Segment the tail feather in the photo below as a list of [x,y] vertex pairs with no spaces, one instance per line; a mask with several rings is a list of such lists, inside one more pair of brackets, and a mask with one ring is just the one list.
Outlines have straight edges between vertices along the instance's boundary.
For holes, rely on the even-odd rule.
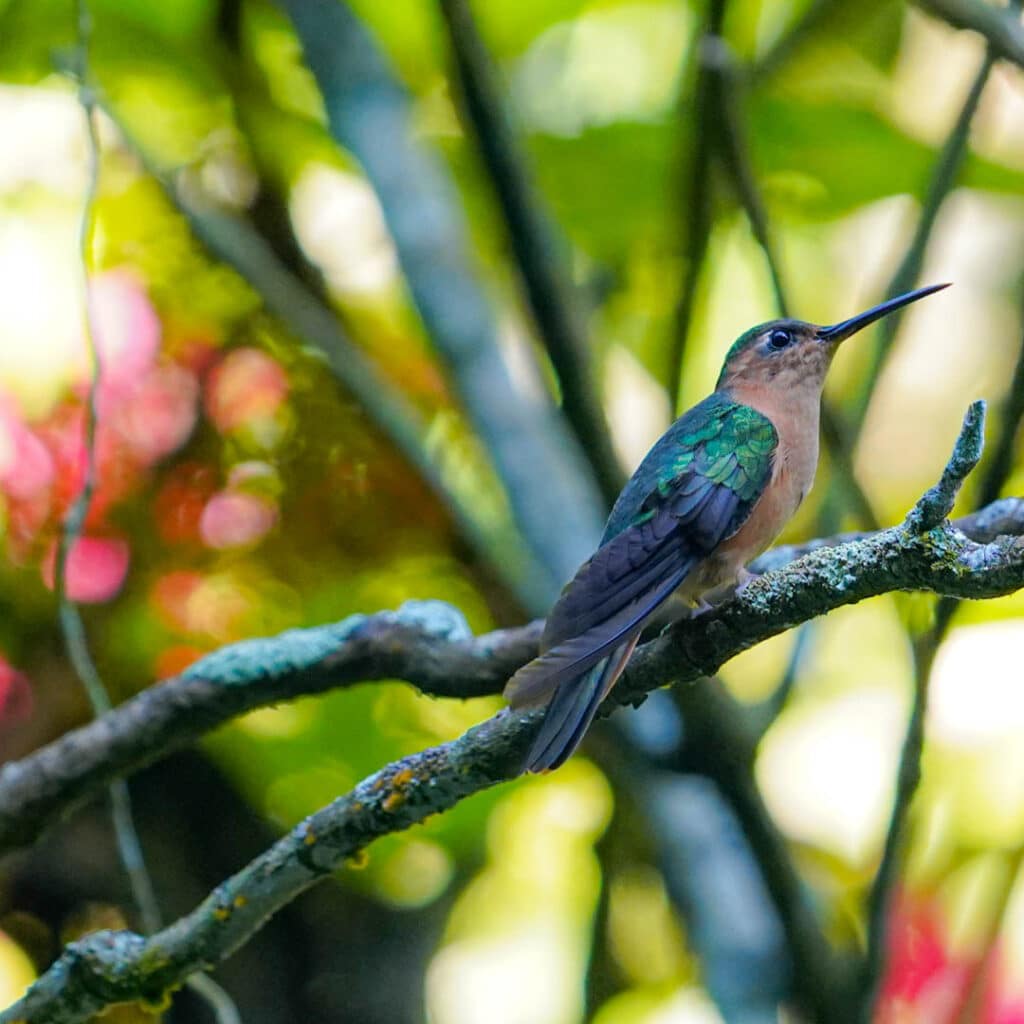
[[639,630],[580,677],[565,680],[558,685],[548,706],[543,723],[527,758],[526,769],[531,772],[540,772],[557,768],[567,760],[579,745],[593,720],[601,703],[625,668],[639,637]]

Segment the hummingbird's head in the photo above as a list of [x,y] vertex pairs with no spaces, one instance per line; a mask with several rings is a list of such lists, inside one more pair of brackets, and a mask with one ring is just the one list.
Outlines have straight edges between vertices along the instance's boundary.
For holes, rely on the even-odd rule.
[[739,337],[728,352],[716,388],[768,386],[784,390],[812,387],[820,391],[832,359],[840,343],[870,324],[908,304],[949,286],[944,283],[915,290],[886,301],[856,316],[833,325],[821,326],[793,319],[771,321],[752,328]]

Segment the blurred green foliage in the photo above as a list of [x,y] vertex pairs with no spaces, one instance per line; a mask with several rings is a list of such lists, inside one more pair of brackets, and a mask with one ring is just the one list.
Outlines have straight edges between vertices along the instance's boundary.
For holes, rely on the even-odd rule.
[[[111,456],[106,505],[90,526],[98,535],[128,538],[131,566],[118,596],[87,611],[99,666],[120,698],[227,642],[429,597],[457,604],[476,631],[517,619],[522,610],[459,535],[447,511],[309,347],[264,310],[261,296],[198,244],[171,197],[143,169],[140,152],[197,203],[247,216],[430,426],[426,444],[499,520],[509,514],[408,297],[381,220],[355,162],[331,142],[318,92],[284,14],[269,2],[94,0],[92,72],[123,133],[106,120],[94,275],[129,273],[161,325],[154,365],[189,373],[199,391],[182,441],[149,461]],[[632,465],[667,422],[666,386],[689,198],[682,169],[693,146],[693,86],[703,6],[674,0],[522,0],[474,4],[481,31],[497,63],[539,192],[562,234],[586,310],[606,404],[624,462]],[[876,294],[897,259],[981,45],[894,1],[853,4],[732,0],[724,35],[749,74],[742,84],[752,161],[779,244],[798,316],[838,320]],[[971,151],[929,251],[927,275],[957,280],[949,314],[911,319],[869,413],[856,467],[878,507],[897,516],[937,474],[968,397],[1003,398],[1016,348],[1024,230],[1020,72],[1001,68],[975,129]],[[337,881],[395,908],[427,905],[461,884],[444,944],[468,959],[437,959],[426,987],[439,1022],[466,1020],[450,992],[482,934],[549,929],[569,976],[531,1020],[576,1020],[601,878],[593,850],[620,799],[597,770],[580,762],[553,780],[530,780],[467,802],[418,831],[381,842]],[[877,853],[910,672],[902,627],[928,621],[932,608],[900,597],[831,617],[789,709],[766,740],[761,783],[844,942],[860,941],[858,901]],[[367,686],[246,716],[203,743],[251,809],[284,830],[388,761],[456,735],[499,705],[429,700],[398,683]],[[34,236],[54,268],[52,290],[20,299],[80,310],[71,242],[81,186],[81,136],[52,152],[72,118],[73,7],[71,0],[3,0],[0,4],[0,122],[11,157],[0,156],[0,278],[23,257],[15,230]],[[1005,734],[982,714],[973,743],[938,733],[927,761],[908,876],[943,937],[991,933],[992,903],[1018,868],[1024,779],[1017,751],[1023,719]],[[422,1],[353,2],[413,95],[416,129],[453,173],[514,365],[542,364],[523,386],[543,387],[551,371],[525,320],[493,194],[456,108],[438,11]],[[86,717],[84,702],[54,649],[53,607],[40,570],[63,509],[55,484],[39,506],[6,493],[1,520],[9,555],[0,566],[0,648],[34,683],[34,715],[4,729],[5,758],[26,752]],[[615,973],[601,1022],[645,1020],[695,974],[644,839],[638,836],[630,861],[605,880],[612,893],[603,936]],[[712,383],[721,354],[739,328],[773,315],[763,261],[718,167],[713,169],[713,233],[686,361],[684,394],[696,400]],[[63,364],[29,403],[14,357],[3,360],[4,403],[56,452],[81,406],[83,373]],[[258,351],[284,376],[283,393],[237,419],[217,419],[214,373],[234,350]],[[725,677],[743,700],[764,697],[784,666],[788,639],[737,658]],[[241,496],[272,525],[214,545],[200,520],[215,495]],[[1019,597],[965,609],[956,633],[992,675],[1007,671],[968,635],[999,620],[1021,641]],[[7,345],[68,347],[68,320],[38,320],[54,336],[15,333],[37,322],[18,308],[1,338]],[[828,468],[791,534],[808,535],[832,481]],[[838,737],[818,790],[805,782],[824,750],[814,734]],[[855,391],[857,355],[837,371],[836,399]],[[965,683],[961,661],[943,677],[951,695]],[[18,112],[39,97],[49,100],[28,123]],[[786,42],[809,8],[826,12]],[[161,416],[157,403],[142,410],[142,432]],[[650,911],[642,937],[633,903]],[[847,707],[845,725],[820,716]],[[242,405],[262,384],[242,382]],[[831,798],[846,822],[820,809]]]

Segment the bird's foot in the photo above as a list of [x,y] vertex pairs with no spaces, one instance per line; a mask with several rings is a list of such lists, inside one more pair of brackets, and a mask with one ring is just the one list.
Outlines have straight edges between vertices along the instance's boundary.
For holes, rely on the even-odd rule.
[[759,578],[758,574],[750,572],[744,568],[740,568],[734,582],[722,585],[707,592],[696,599],[690,613],[690,618],[697,618],[717,609],[743,593],[750,583]]
[[695,619],[715,610],[715,605],[700,596],[690,610],[689,618]]
[[737,582],[732,595],[734,597],[741,595],[752,582],[759,578],[758,574],[751,572],[745,568],[741,567],[737,574]]

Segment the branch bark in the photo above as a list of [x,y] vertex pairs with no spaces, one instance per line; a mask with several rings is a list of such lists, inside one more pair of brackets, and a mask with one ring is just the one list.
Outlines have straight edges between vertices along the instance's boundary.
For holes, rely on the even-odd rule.
[[447,29],[465,113],[473,129],[482,158],[501,209],[527,304],[558,376],[565,415],[588,456],[609,508],[626,481],[613,446],[593,370],[593,362],[582,313],[577,307],[577,296],[562,254],[566,245],[544,210],[517,138],[493,62],[479,33],[467,0],[438,0]]
[[[311,816],[217,889],[193,912],[148,939],[129,932],[98,932],[70,946],[23,998],[0,1015],[0,1023],[68,1024],[83,1020],[114,1003],[135,1000],[159,1002],[194,972],[216,965],[250,937],[277,910],[378,837],[407,828],[477,792],[517,776],[542,712],[513,713],[505,709],[455,740],[390,764],[345,795]],[[895,590],[923,590],[950,596],[980,598],[1000,596],[1024,587],[1024,538],[1003,536],[980,544],[940,518],[948,511],[963,476],[973,466],[980,437],[980,406],[971,409],[942,481],[922,498],[902,524],[852,542],[821,548],[753,582],[732,601],[708,615],[682,620],[636,653],[623,679],[603,706],[605,713],[620,704],[641,702],[651,690],[671,682],[691,682],[715,672],[725,661],[756,643],[832,609]],[[350,640],[355,626],[347,619],[343,636],[301,630],[274,641],[251,641],[211,655],[202,671],[207,680],[227,690],[299,673],[324,683],[342,641]],[[492,642],[504,653],[527,638],[516,630],[469,641],[456,629],[454,644],[469,644],[471,669]],[[427,661],[449,679],[444,646]],[[5,768],[6,786],[25,774],[24,762]]]
[[[472,637],[459,611],[440,602],[410,602],[397,611],[352,616],[339,622],[230,645],[200,660],[182,675],[147,689],[101,718],[68,733],[17,762],[0,766],[0,852],[33,841],[46,827],[91,797],[113,778],[135,771],[247,711],[285,700],[372,680],[403,679],[430,695],[462,698],[499,693],[510,674],[536,654],[542,623]],[[914,540],[914,557],[902,559],[904,567],[917,566],[914,578],[886,577],[875,569],[866,581],[865,557],[885,560],[907,530],[903,527],[867,534],[846,534],[771,550],[752,567],[773,575],[754,584],[736,602],[693,623],[678,622],[669,633],[693,651],[693,658],[681,650],[683,660],[646,688],[663,685],[672,679],[690,681],[715,671],[728,655],[729,640],[737,636],[730,625],[723,646],[710,649],[698,639],[716,636],[770,580],[773,594],[807,566],[817,587],[830,589],[842,583],[846,565],[855,562],[851,583],[858,592],[836,590],[837,603],[819,607],[817,599],[782,605],[788,617],[777,632],[836,607],[892,590],[917,588],[980,597],[1013,590],[1015,559],[1024,560],[1024,542],[1012,540],[1024,533],[1024,499],[1007,498],[937,531],[935,540],[949,556],[931,572]],[[614,694],[623,694],[654,646],[643,646]],[[744,626],[742,645],[733,654],[765,637],[747,638]],[[975,579],[968,566],[976,563],[988,577]],[[987,591],[994,581],[1006,591]],[[787,574],[774,573],[789,565]]]
[[916,0],[918,6],[929,13],[947,22],[955,28],[972,30],[983,36],[996,56],[1014,63],[1024,68],[1024,27],[1021,23],[1018,12],[1012,7],[999,7],[981,0]]

